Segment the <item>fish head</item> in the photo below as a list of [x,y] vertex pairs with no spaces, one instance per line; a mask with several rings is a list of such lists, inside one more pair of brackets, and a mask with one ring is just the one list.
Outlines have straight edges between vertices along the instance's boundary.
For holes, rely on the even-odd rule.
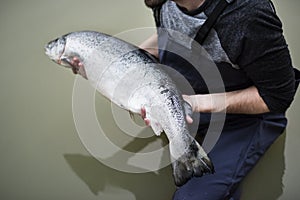
[[63,66],[70,68],[71,66],[69,62],[66,62],[65,56],[64,56],[66,45],[66,38],[67,37],[63,36],[49,42],[45,47],[45,53],[50,59],[56,63],[57,63]]
[[[77,43],[73,40],[69,41],[71,39],[67,37],[70,35],[68,34],[65,35],[60,37],[56,39],[51,41],[46,45],[45,46],[45,54],[53,61],[58,64],[67,68],[73,69],[72,70],[74,74],[80,74],[83,78],[87,79],[87,75],[84,67],[79,65],[74,64],[73,58],[75,57],[80,60],[80,56],[73,50],[76,49]],[[75,48],[72,48],[72,45],[69,44],[71,43],[75,44]],[[70,45],[67,45],[67,38],[68,40],[68,44]]]

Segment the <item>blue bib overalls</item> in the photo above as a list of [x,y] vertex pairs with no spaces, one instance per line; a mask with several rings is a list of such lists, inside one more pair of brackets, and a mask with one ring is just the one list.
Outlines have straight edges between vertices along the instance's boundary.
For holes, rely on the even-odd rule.
[[[214,164],[215,170],[215,174],[208,174],[198,178],[194,177],[184,185],[176,190],[174,196],[174,200],[210,200],[239,199],[239,194],[236,190],[238,185],[241,181],[254,166],[260,158],[269,147],[284,131],[287,124],[287,120],[284,113],[271,113],[255,115],[227,114],[223,117],[217,117],[211,118],[211,114],[201,113],[199,122],[198,135],[204,136],[207,132],[209,125],[219,124],[223,124],[219,138],[208,154]],[[230,66],[222,65],[213,66],[205,57],[205,52],[195,51],[194,47],[189,48],[182,45],[172,37],[170,35],[170,31],[162,29],[158,29],[159,58],[161,63],[179,71],[190,83],[196,94],[212,92],[223,92],[229,90],[234,90],[241,89],[252,86],[247,77],[241,70],[234,69]],[[214,77],[215,72],[220,74]],[[209,78],[205,78],[206,74]]]

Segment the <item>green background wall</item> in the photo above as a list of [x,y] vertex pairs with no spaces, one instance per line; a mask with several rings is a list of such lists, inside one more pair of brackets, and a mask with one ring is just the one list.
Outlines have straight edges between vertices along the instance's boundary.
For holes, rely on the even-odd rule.
[[[165,200],[170,199],[174,190],[170,166],[155,173],[135,174],[120,172],[105,166],[90,156],[81,143],[76,131],[72,114],[72,93],[74,78],[70,71],[65,70],[50,62],[44,54],[43,46],[51,39],[68,32],[79,30],[95,30],[115,35],[128,30],[145,27],[153,27],[152,13],[144,5],[142,0],[121,1],[117,0],[48,0],[5,0],[0,2],[0,109],[0,199],[7,200],[30,199],[47,200],[80,199],[91,200],[95,199],[116,200]],[[243,200],[268,200],[274,199],[289,200],[300,199],[299,184],[300,176],[299,172],[300,166],[299,146],[300,142],[300,93],[298,92],[294,103],[288,112],[289,124],[286,132],[274,145],[267,154],[244,182]],[[300,52],[299,27],[300,15],[299,11],[300,1],[296,0],[275,0],[275,5],[284,25],[285,35],[289,45],[295,66],[300,66]],[[100,96],[96,96],[96,102],[106,113],[110,104]],[[147,37],[147,34],[125,38],[130,41],[138,43]],[[106,123],[110,124],[109,116]]]

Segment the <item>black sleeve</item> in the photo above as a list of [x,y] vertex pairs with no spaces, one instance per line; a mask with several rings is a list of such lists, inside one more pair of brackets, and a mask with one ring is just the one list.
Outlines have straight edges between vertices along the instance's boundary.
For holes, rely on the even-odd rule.
[[265,1],[261,1],[266,3],[256,4],[256,7],[252,8],[249,23],[244,34],[243,43],[243,49],[239,59],[239,64],[241,68],[253,82],[271,112],[285,112],[290,105],[294,97],[295,91],[295,79],[290,54],[282,32],[282,25],[271,5]]

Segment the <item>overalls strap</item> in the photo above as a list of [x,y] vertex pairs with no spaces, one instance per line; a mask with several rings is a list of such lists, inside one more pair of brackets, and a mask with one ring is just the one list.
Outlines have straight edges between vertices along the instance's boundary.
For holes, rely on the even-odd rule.
[[198,42],[202,45],[207,37],[210,31],[213,27],[215,23],[220,15],[228,5],[234,2],[236,0],[220,0],[218,4],[216,6],[213,11],[208,17],[208,18],[205,22],[201,27],[198,32],[194,40]]

